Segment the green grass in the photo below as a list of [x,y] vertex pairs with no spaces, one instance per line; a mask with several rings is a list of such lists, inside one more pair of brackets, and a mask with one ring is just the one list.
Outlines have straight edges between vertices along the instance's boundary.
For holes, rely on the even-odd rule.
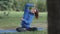
[[[15,28],[20,26],[21,22],[20,18],[23,16],[23,12],[14,12],[16,11],[10,12],[8,16],[5,15],[7,14],[2,14],[4,13],[0,11],[0,29],[15,29]],[[38,23],[36,24],[42,23],[43,24],[47,24],[47,13],[45,12],[40,12],[39,15],[39,19],[38,20],[34,18],[33,22],[31,23],[33,24]],[[25,33],[30,34],[38,34],[36,33],[41,34],[46,34],[46,30],[42,31],[30,32],[26,33],[28,32],[21,32],[21,34],[27,34]],[[14,34],[18,34],[20,33],[16,33]],[[10,34],[12,34],[11,32]]]

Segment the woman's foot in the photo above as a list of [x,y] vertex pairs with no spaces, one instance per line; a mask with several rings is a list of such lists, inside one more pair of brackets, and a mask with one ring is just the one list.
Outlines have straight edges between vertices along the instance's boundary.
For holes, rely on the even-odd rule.
[[27,28],[18,27],[17,29],[16,27],[16,31],[20,32],[27,31],[37,31],[37,28],[35,27],[31,27],[27,29]]
[[25,31],[26,31],[26,28],[19,27],[15,29],[17,30],[16,31],[20,32]]
[[37,31],[37,27],[30,27],[32,28],[28,28],[27,31]]

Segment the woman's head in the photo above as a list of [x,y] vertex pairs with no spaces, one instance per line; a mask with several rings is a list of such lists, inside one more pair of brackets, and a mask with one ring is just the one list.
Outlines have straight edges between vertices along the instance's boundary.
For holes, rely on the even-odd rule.
[[34,13],[36,19],[37,18],[38,20],[38,10],[34,7],[31,8],[31,13]]
[[34,7],[31,8],[31,13],[35,13],[36,12],[36,8]]

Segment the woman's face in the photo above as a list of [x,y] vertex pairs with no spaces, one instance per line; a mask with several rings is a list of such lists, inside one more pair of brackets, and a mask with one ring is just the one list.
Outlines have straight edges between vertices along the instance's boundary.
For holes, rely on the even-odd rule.
[[31,10],[31,13],[35,13],[36,11],[35,7],[34,9],[33,7]]

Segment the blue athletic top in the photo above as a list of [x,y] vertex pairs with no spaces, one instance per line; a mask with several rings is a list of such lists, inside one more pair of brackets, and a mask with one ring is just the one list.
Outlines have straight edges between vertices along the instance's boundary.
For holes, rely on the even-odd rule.
[[26,4],[25,7],[25,9],[23,17],[24,20],[22,22],[22,27],[25,28],[29,28],[31,23],[32,23],[33,17],[34,19],[34,14],[30,12],[32,11],[29,10],[29,7],[33,7],[35,5],[31,4]]
[[31,4],[26,4],[25,6],[23,18],[26,19],[29,12],[30,12],[29,7],[33,7],[35,5]]

